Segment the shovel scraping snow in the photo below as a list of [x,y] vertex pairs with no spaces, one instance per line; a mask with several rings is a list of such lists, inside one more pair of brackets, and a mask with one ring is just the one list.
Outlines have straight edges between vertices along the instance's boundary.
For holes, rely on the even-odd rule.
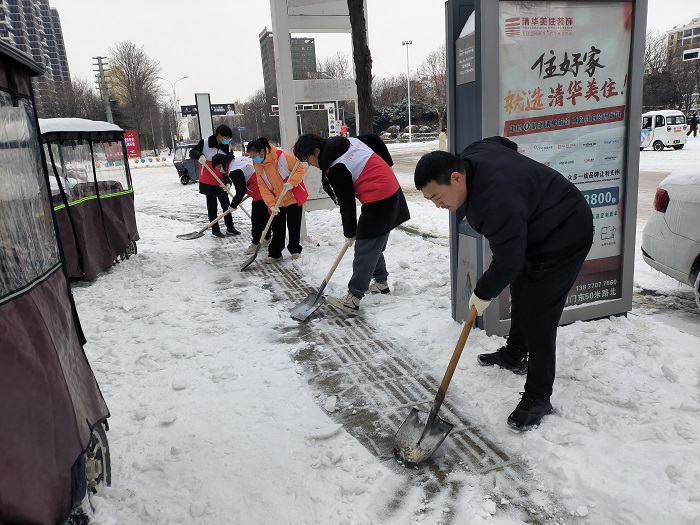
[[452,429],[453,425],[437,416],[445,396],[448,387],[470,332],[477,315],[476,307],[472,307],[465,323],[449,364],[430,411],[425,418],[426,413],[421,411],[414,407],[409,415],[397,431],[394,441],[394,455],[398,462],[409,468],[416,467],[429,458],[438,448]]

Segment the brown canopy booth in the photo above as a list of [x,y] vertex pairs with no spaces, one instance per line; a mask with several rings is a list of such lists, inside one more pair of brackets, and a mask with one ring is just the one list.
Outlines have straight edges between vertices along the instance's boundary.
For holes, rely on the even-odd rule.
[[29,57],[0,40],[0,198],[0,523],[58,524],[64,522],[91,488],[110,480],[109,455],[105,431],[109,412],[82,347],[85,342],[71,293],[58,240],[49,182],[41,147],[30,78],[43,72]]
[[123,260],[136,252],[136,242],[139,238],[135,217],[133,188],[123,136],[125,132],[118,126],[105,122],[74,118],[38,119],[51,184],[52,202],[56,217],[62,248],[65,256],[68,275],[71,279],[91,280],[118,261]]

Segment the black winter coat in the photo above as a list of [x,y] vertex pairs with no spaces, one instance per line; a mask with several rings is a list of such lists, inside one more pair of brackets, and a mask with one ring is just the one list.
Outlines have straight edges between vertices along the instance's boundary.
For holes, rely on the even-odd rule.
[[504,137],[492,137],[469,144],[460,156],[465,163],[467,178],[466,218],[471,226],[486,237],[489,242],[493,257],[491,264],[479,280],[474,290],[477,296],[483,299],[495,298],[507,286],[529,265],[536,265],[563,257],[591,242],[593,226],[591,209],[578,188],[557,171],[517,152],[517,145]]
[[[218,149],[226,154],[226,166],[234,158],[234,154],[230,150],[229,145],[221,144],[217,143],[216,135],[212,135],[207,140],[209,147]],[[218,196],[220,187],[199,183],[199,193],[208,196]],[[204,139],[200,139],[197,145],[190,150],[189,157],[197,160],[201,157],[204,146]],[[232,184],[227,175],[222,181],[226,184]]]
[[[340,136],[328,138],[324,150],[319,157],[319,165],[323,175],[330,185],[337,199],[341,214],[344,236],[348,238],[367,239],[374,238],[384,234],[410,219],[410,213],[401,187],[391,196],[375,202],[366,203],[362,205],[359,220],[357,216],[355,192],[351,174],[344,164],[337,164],[329,168],[332,163],[350,148],[350,142],[347,138]],[[371,134],[357,136],[391,167],[393,162],[386,146],[378,135]]]

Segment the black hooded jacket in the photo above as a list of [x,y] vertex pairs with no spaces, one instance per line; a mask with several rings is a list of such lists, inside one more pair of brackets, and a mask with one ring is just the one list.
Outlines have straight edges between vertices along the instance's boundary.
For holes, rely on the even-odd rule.
[[[350,142],[346,137],[336,136],[328,139],[325,147],[318,160],[320,169],[334,192],[339,206],[343,225],[344,236],[348,238],[369,239],[385,234],[411,218],[403,192],[400,187],[393,195],[379,201],[362,204],[359,220],[357,218],[355,192],[351,174],[344,164],[340,163],[330,167],[332,163],[350,148]],[[374,134],[367,134],[356,137],[370,148],[390,166],[393,162],[388,150],[380,137]]]
[[591,241],[593,233],[592,211],[578,188],[557,171],[517,152],[517,145],[508,139],[501,137],[491,137],[473,143],[466,147],[461,155],[467,174],[466,218],[471,226],[486,237],[489,242],[493,257],[491,264],[479,280],[474,291],[482,299],[493,299],[528,266],[546,264],[575,251]]

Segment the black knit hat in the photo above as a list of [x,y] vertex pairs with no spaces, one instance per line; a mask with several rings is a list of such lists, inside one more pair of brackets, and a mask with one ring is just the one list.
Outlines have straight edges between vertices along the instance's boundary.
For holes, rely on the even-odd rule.
[[224,154],[216,154],[211,158],[212,166],[215,167],[221,165],[225,167],[226,161],[226,155]]

